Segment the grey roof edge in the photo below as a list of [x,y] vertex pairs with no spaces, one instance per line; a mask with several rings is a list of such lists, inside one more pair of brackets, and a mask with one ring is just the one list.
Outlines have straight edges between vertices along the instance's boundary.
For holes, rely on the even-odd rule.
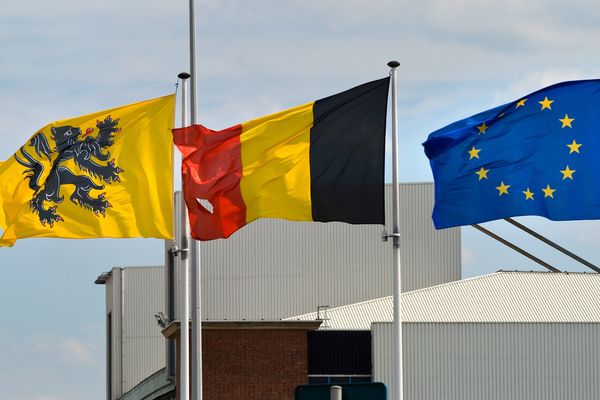
[[441,284],[440,284],[403,293],[402,296],[406,295],[410,295],[418,293],[422,293],[439,289],[440,288],[465,284],[463,283],[479,280],[490,279],[490,278],[504,274],[546,274],[549,276],[556,276],[557,274],[570,275],[574,275],[578,274],[591,276],[592,275],[596,275],[600,276],[600,274],[587,272],[573,272],[563,271],[559,272],[545,271],[504,270],[499,270],[496,272],[475,276]]
[[112,271],[116,269],[121,270],[126,270],[142,268],[164,268],[164,265],[137,265],[133,266],[116,266],[112,267],[110,271],[106,271],[101,273],[96,279],[94,283],[98,285],[105,285],[112,275]]
[[[462,284],[467,281],[477,280],[487,278],[504,272],[502,271],[494,272],[494,273],[477,276],[458,280],[411,291],[400,294],[403,296],[408,295],[414,293],[420,293],[429,291],[436,290],[441,287],[445,287],[453,285],[457,285]],[[353,308],[358,305],[362,305],[379,302],[385,299],[393,298],[393,295],[372,299],[350,304],[344,305],[337,307],[331,307],[328,311],[330,312],[336,310],[343,310],[347,308]],[[317,313],[313,311],[313,312],[303,314],[291,317],[285,318],[285,320],[296,320]]]
[[[247,320],[217,320],[212,321],[202,321],[202,330],[227,329],[247,329],[251,330],[264,329],[273,329],[284,330],[288,329],[315,330],[321,325],[322,321],[318,320],[261,320],[257,321]],[[180,329],[180,320],[173,320],[162,331],[163,335],[168,338],[173,337]]]
[[158,399],[168,393],[174,393],[175,389],[175,383],[167,378],[166,373],[166,368],[162,368],[149,376],[119,398],[119,400],[151,400]]
[[112,269],[119,269],[123,270],[126,269],[145,268],[164,268],[164,265],[162,264],[155,264],[153,265],[138,265],[120,266],[118,265],[113,267]]
[[[577,272],[573,273],[561,272],[560,273],[541,271],[531,272],[530,271],[499,271],[494,273],[472,277],[403,293],[402,296],[404,301],[414,302],[414,299],[420,299],[422,295],[436,294],[441,289],[443,293],[449,289],[453,291],[456,289],[460,290],[464,287],[470,287],[472,282],[476,286],[481,282],[493,282],[503,277],[531,276],[534,275],[543,282],[547,279],[560,278],[583,276],[593,280],[592,276],[597,274],[600,280],[600,274],[585,272]],[[576,318],[567,321],[558,317],[547,315],[537,319],[515,316],[508,318],[505,316],[496,316],[496,318],[484,319],[477,321],[443,320],[435,321],[422,315],[413,315],[409,321],[403,321],[403,323],[561,323],[565,322],[570,323],[593,323],[597,321],[586,317]],[[392,295],[331,308],[328,311],[331,320],[336,313],[345,314],[346,312],[355,313],[354,309],[370,308],[370,304],[389,304],[393,297]],[[316,320],[317,312],[312,312],[287,318],[287,320]],[[341,329],[332,327],[331,330]]]
[[[380,302],[385,299],[393,298],[393,294],[392,296],[386,296],[378,298],[363,301],[350,304],[344,305],[337,307],[332,307],[327,310],[329,312],[336,310],[343,310],[347,308],[353,308],[360,305],[365,305],[371,303],[376,303]],[[284,318],[283,320],[290,321],[300,320],[300,318],[309,316],[318,312],[314,311],[312,312],[303,314],[291,317]],[[411,292],[406,292],[409,293]]]
[[501,269],[495,272],[500,273],[523,274],[553,274],[576,275],[600,275],[598,273],[590,271],[563,271],[557,272],[542,270],[531,270],[527,271],[523,270],[505,270]]

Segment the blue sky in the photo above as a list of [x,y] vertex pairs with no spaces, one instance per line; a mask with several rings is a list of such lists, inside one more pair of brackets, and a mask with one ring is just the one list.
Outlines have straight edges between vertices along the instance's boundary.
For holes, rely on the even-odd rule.
[[[197,21],[199,121],[216,130],[280,109],[317,99],[388,74],[387,61],[397,58],[402,64],[399,70],[400,179],[405,182],[431,180],[431,172],[420,145],[431,131],[457,120],[517,98],[539,88],[563,80],[600,77],[600,4],[587,0],[574,2],[545,0],[490,2],[479,0],[373,0],[254,0],[196,0]],[[188,70],[187,0],[141,0],[90,2],[67,0],[4,3],[0,17],[0,159],[6,159],[39,128],[52,121],[172,93],[178,72]],[[115,266],[161,264],[163,256],[161,240],[73,240],[28,239],[0,251],[0,299],[4,310],[0,330],[0,384],[3,400],[104,400],[104,287],[92,284],[97,275]],[[539,269],[533,264],[469,228],[463,228],[463,276],[471,276],[503,269]],[[593,262],[599,262],[595,239],[600,232],[598,221],[556,223],[537,218],[521,218],[523,222]],[[562,269],[583,270],[569,260],[544,248],[506,224],[491,222],[488,226]]]

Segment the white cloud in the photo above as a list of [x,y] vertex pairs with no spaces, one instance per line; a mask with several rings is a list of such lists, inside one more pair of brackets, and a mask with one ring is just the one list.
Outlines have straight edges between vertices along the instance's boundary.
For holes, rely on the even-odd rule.
[[525,76],[509,85],[507,88],[497,92],[494,96],[498,103],[498,105],[518,99],[527,94],[556,83],[573,80],[588,79],[596,79],[600,74],[600,69],[591,68],[587,70],[579,68],[551,68],[553,69],[536,70],[529,73]]
[[67,361],[77,364],[88,365],[92,364],[95,360],[93,346],[89,344],[74,338],[67,338],[62,341],[61,346],[65,352],[64,356]]

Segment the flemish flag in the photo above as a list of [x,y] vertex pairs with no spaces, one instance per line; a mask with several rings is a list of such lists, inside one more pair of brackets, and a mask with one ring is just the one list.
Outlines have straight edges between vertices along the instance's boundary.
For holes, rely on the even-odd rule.
[[0,226],[4,231],[0,245],[12,245],[16,239],[32,237],[79,238],[108,237],[112,238],[139,237],[172,238],[172,145],[170,131],[173,125],[175,96],[171,95],[52,123],[35,133],[11,158],[0,164]]
[[212,131],[200,125],[174,130],[174,142],[183,154],[183,189],[189,214],[192,234],[196,239],[205,240],[228,237],[239,228],[259,218],[277,218],[298,221],[339,221],[354,224],[384,224],[384,173],[385,127],[389,77],[365,84],[335,95],[250,121],[219,131]]

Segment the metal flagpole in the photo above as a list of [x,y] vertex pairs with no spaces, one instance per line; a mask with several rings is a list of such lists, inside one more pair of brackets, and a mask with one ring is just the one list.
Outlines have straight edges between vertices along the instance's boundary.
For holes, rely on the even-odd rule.
[[391,69],[392,126],[392,203],[393,217],[392,221],[393,265],[394,269],[393,276],[393,292],[394,304],[393,339],[394,366],[393,381],[393,400],[403,400],[402,336],[401,309],[401,270],[400,247],[400,234],[399,230],[400,218],[399,185],[398,170],[399,170],[398,151],[397,103],[396,82],[396,69],[400,64],[396,61],[391,61],[387,64]]
[[[179,190],[175,195],[176,216],[176,234],[178,261],[181,276],[180,285],[180,367],[179,374],[180,378],[179,397],[180,400],[188,400],[190,392],[189,371],[189,349],[190,345],[189,334],[189,320],[190,316],[189,305],[189,270],[188,247],[188,229],[187,212],[184,199],[182,194]],[[187,73],[181,73],[177,76],[182,80],[182,127],[187,126],[187,80],[191,75]]]
[[[199,247],[196,240],[190,238],[191,265],[192,273],[192,336],[191,340],[192,352],[192,395],[194,400],[202,400],[202,339],[201,316],[201,273],[199,259]],[[197,93],[196,88],[197,84],[196,57],[196,48],[195,0],[189,0],[189,16],[190,70],[191,75],[190,90],[191,121],[192,125],[197,124]]]

